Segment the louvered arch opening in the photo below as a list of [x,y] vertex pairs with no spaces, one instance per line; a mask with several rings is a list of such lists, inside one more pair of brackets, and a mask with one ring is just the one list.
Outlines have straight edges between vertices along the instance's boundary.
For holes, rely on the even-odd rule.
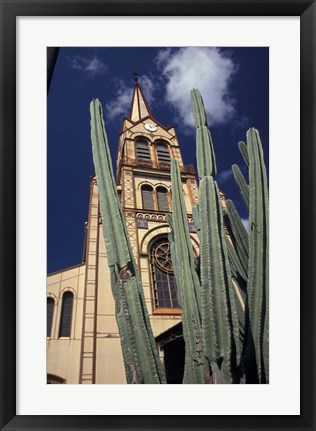
[[137,138],[136,141],[136,155],[137,159],[150,161],[150,154],[149,143],[147,139],[143,138]]
[[151,210],[155,210],[154,209],[153,188],[151,186],[147,185],[143,185],[141,189],[142,199],[143,209]]
[[163,141],[160,140],[155,142],[157,154],[158,162],[161,163],[170,163],[170,154],[168,144],[164,141]]
[[163,211],[169,211],[168,196],[168,192],[166,188],[162,187],[157,187],[156,191],[157,195],[158,206],[158,210]]

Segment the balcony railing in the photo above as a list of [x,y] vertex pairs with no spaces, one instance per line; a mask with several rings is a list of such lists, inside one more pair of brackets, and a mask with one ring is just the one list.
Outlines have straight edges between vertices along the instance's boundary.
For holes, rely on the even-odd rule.
[[[155,169],[159,170],[170,171],[170,163],[161,163],[154,161],[150,160],[138,159],[133,159],[127,156],[123,156],[120,165],[123,166],[128,166],[139,167],[149,169]],[[184,165],[180,167],[180,171],[183,173],[191,174],[195,175],[194,166],[191,164],[187,165]]]

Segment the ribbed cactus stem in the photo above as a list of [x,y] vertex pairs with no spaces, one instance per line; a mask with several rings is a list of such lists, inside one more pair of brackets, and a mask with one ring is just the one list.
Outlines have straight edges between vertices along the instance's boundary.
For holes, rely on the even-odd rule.
[[182,280],[181,267],[181,262],[179,262],[178,256],[175,250],[174,237],[174,229],[173,218],[171,214],[167,213],[166,215],[166,219],[168,223],[170,228],[170,232],[168,235],[168,239],[170,243],[171,247],[170,246],[171,252],[171,257],[174,275],[175,275],[176,283],[177,297],[179,305],[183,310],[183,289],[181,285]]
[[250,343],[249,338],[252,337],[254,346],[257,366],[259,383],[267,383],[269,380],[269,296],[268,292],[269,290],[269,256],[268,252],[269,248],[269,226],[268,222],[269,210],[269,205],[267,179],[262,147],[259,134],[257,130],[253,128],[248,130],[247,135],[247,143],[249,158],[250,209],[249,216],[249,260],[248,283],[248,295],[249,317],[250,325],[248,329],[248,342]]
[[232,273],[237,280],[239,275],[240,276],[245,280],[243,281],[247,281],[247,273],[243,267],[242,263],[238,254],[237,253],[235,248],[231,241],[231,240],[227,235],[227,242],[226,240],[227,245],[229,260]]
[[232,167],[233,173],[235,180],[239,187],[242,197],[247,208],[249,211],[249,187],[238,165],[234,164]]
[[190,94],[191,96],[191,103],[194,120],[194,123],[197,129],[204,126],[208,127],[207,117],[205,108],[203,100],[198,89],[193,89]]
[[[117,205],[112,205],[117,199],[117,193],[115,181],[111,165],[111,158],[103,118],[102,106],[97,99],[91,103],[90,107],[91,121],[91,136],[93,152],[93,157],[97,178],[100,200],[100,210],[109,215],[106,219],[104,218],[103,228],[107,233],[108,238],[116,237],[116,241],[112,241],[112,246],[109,250],[108,257],[109,265],[113,267],[116,263],[119,268],[123,268],[129,261],[130,254],[126,240],[121,234],[124,229],[124,222],[121,210]],[[110,165],[111,169],[105,169],[105,167]]]
[[234,243],[235,248],[244,271],[247,276],[245,279],[246,282],[248,278],[248,263],[249,255],[248,234],[233,203],[231,200],[226,200],[226,215],[228,219]]
[[239,365],[241,348],[239,340],[239,327],[234,293],[232,285],[230,268],[223,222],[222,204],[219,191],[214,178],[216,172],[214,152],[211,136],[205,130],[207,125],[206,116],[202,99],[198,90],[192,90],[191,96],[194,118],[197,129],[197,164],[200,181],[199,200],[200,239],[200,269],[202,300],[202,322],[204,350],[217,383],[231,383],[238,380],[237,369]]
[[91,125],[91,134],[93,157],[100,200],[100,210],[102,219],[103,233],[106,247],[111,278],[111,286],[115,302],[116,315],[120,336],[127,383],[165,383],[165,378],[158,355],[151,327],[140,280],[135,263],[122,211],[117,194],[112,168],[112,164],[103,120],[102,107],[97,98],[90,103]]
[[236,368],[240,361],[239,328],[235,300],[231,280],[231,273],[228,258],[226,239],[224,235],[221,200],[217,186],[212,177],[205,177],[200,183],[200,196],[199,203],[200,207],[201,233],[200,253],[201,257],[200,267],[201,275],[202,305],[202,323],[205,354],[209,359],[212,368],[215,362],[219,367],[219,382],[232,383],[236,372]]
[[199,178],[201,179],[205,176],[216,176],[216,164],[215,155],[213,147],[211,135],[207,127],[207,119],[205,110],[203,100],[198,90],[191,90],[191,100],[194,119],[197,130],[196,131],[196,142],[197,162]]
[[245,163],[248,168],[249,166],[249,159],[247,146],[245,142],[241,141],[238,142],[238,147]]
[[199,206],[197,203],[196,205],[192,207],[192,213],[194,224],[196,231],[197,234],[200,239],[200,228],[201,230],[199,215]]
[[[182,321],[186,352],[185,357],[185,366],[183,383],[205,383],[208,377],[208,364],[204,356],[201,325],[200,304],[200,285],[198,276],[195,269],[195,259],[188,227],[188,221],[182,189],[182,184],[178,162],[174,159],[171,163],[172,194],[173,200],[173,207],[172,222],[169,224],[173,231],[173,236],[172,257],[176,267],[175,272],[178,290],[182,308]],[[170,215],[167,220],[170,221]]]

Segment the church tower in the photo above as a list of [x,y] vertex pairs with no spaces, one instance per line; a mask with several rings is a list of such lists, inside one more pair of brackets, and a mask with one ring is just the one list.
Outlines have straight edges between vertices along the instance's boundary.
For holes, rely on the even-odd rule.
[[[153,116],[139,84],[136,79],[130,113],[129,117],[124,119],[122,131],[120,138],[117,159],[117,186],[121,196],[121,201],[132,247],[136,261],[141,271],[145,291],[147,290],[148,307],[150,314],[157,315],[164,314],[170,316],[178,315],[180,312],[176,297],[167,236],[169,231],[165,213],[172,212],[170,162],[173,158],[178,160],[182,177],[187,210],[192,224],[192,207],[196,202],[198,195],[197,185],[192,165],[184,166],[179,145],[174,127],[170,126],[166,127],[159,123]],[[166,285],[160,286],[163,280]],[[191,231],[195,229],[191,223]],[[153,264],[155,268],[149,267]]]
[[[184,361],[184,346],[181,323],[181,311],[177,297],[175,279],[172,266],[168,236],[170,231],[165,214],[172,211],[170,160],[177,159],[179,163],[188,218],[188,223],[193,246],[198,256],[198,241],[192,218],[192,207],[198,200],[198,188],[193,167],[184,165],[179,144],[174,127],[162,125],[153,115],[137,79],[135,83],[129,116],[124,118],[120,135],[116,163],[117,187],[132,248],[142,281],[145,300],[161,359],[165,364],[168,383],[181,383]],[[86,225],[85,258],[83,264],[49,275],[48,280],[48,323],[47,342],[49,383],[125,383],[125,376],[110,282],[110,278],[99,210],[99,200],[96,179],[92,176],[90,186],[90,199],[88,221]]]

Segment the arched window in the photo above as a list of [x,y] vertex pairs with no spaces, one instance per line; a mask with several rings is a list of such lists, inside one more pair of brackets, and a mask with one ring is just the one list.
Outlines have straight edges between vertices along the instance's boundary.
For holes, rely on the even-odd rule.
[[163,211],[169,211],[168,196],[168,190],[163,187],[157,187],[156,191],[157,195],[158,206],[158,210]]
[[60,324],[59,333],[59,337],[70,337],[71,331],[72,316],[73,304],[73,293],[69,291],[68,291],[63,294],[62,306]]
[[143,209],[151,210],[155,210],[154,209],[153,190],[151,186],[147,185],[143,185],[141,188],[142,198]]
[[158,162],[161,163],[170,163],[170,155],[168,145],[165,141],[160,140],[155,142],[157,154]]
[[170,244],[167,238],[163,237],[153,243],[150,249],[150,259],[151,277],[153,285],[153,293],[154,307],[155,309],[170,308],[179,308],[179,302],[178,304],[175,278],[171,259]]
[[137,138],[136,141],[136,155],[137,159],[146,160],[146,161],[150,161],[150,153],[149,144],[146,138]]
[[49,337],[51,336],[52,324],[54,309],[54,299],[50,297],[48,297],[47,300],[47,337]]

